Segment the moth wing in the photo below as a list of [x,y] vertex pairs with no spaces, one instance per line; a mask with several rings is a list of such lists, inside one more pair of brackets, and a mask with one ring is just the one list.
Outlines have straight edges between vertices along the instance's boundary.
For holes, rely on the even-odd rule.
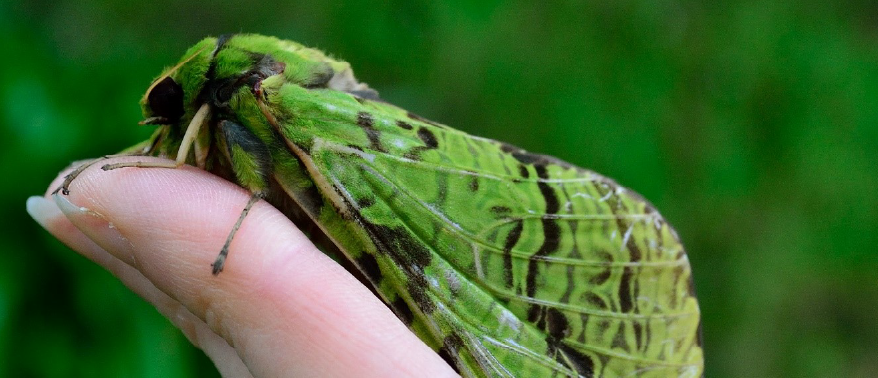
[[[401,295],[459,367],[496,376],[597,375],[635,371],[654,376],[700,374],[701,352],[698,338],[699,316],[686,256],[674,232],[645,200],[601,176],[581,169],[555,164],[542,167],[553,171],[553,178],[527,177],[460,169],[451,164],[422,161],[374,151],[367,151],[316,140],[310,157],[372,240],[383,279]],[[552,192],[558,208],[547,214],[546,196]]]

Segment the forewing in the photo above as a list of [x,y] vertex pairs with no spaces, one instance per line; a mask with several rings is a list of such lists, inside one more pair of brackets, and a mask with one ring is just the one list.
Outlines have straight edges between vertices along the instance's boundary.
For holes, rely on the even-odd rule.
[[406,156],[344,146],[316,138],[311,154],[315,165],[352,209],[354,216],[372,238],[385,283],[396,287],[459,366],[475,375],[522,376],[633,374],[663,376],[701,375],[702,357],[698,338],[699,312],[692,288],[688,259],[675,233],[654,208],[639,196],[601,176],[550,158],[526,153],[505,145],[455,132],[443,142],[467,144],[471,156],[450,155],[439,148],[441,140]]

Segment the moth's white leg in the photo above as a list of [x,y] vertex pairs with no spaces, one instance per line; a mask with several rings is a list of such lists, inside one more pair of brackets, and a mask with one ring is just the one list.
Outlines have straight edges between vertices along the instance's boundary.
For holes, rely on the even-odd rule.
[[109,164],[102,166],[102,169],[106,171],[120,168],[129,167],[169,168],[177,168],[183,165],[196,138],[201,127],[209,115],[210,109],[209,104],[203,104],[196,113],[187,128],[177,154],[175,163],[157,162],[146,162],[138,161]]

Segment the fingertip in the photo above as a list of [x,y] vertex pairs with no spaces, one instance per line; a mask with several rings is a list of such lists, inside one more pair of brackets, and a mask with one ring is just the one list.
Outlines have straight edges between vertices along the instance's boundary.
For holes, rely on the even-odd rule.
[[44,197],[36,196],[30,196],[26,202],[26,210],[31,217],[45,229],[48,229],[48,226],[51,220],[63,216],[62,212],[54,202],[49,200]]

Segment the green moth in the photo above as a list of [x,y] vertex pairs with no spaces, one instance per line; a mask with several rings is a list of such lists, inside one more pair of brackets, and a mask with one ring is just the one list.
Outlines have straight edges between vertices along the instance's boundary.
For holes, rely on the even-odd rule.
[[[471,135],[428,120],[380,100],[375,91],[355,79],[349,64],[296,43],[258,35],[234,35],[204,39],[188,50],[179,63],[165,71],[148,89],[142,102],[146,118],[142,123],[159,125],[152,137],[123,154],[166,157],[177,161],[166,165],[128,163],[104,166],[105,170],[133,166],[172,167],[191,163],[236,183],[253,194],[212,268],[215,275],[223,269],[231,238],[252,204],[263,198],[284,212],[328,253],[337,253],[369,283],[398,317],[464,376],[531,377],[566,376],[701,376],[703,368],[699,310],[686,253],[675,231],[645,199],[607,178],[549,156],[530,153],[510,145]],[[68,185],[84,167],[71,174],[61,188],[66,194]]]

